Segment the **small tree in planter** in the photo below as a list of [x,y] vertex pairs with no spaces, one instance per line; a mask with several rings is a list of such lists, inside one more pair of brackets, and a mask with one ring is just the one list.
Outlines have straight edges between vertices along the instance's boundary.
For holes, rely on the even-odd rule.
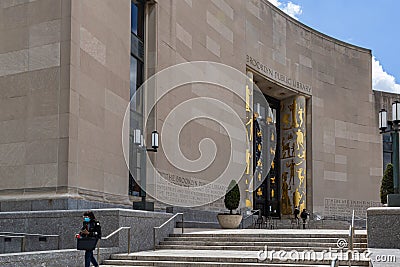
[[239,226],[242,219],[242,215],[240,214],[234,214],[233,215],[232,210],[236,209],[239,207],[240,199],[240,192],[239,187],[235,180],[232,180],[228,187],[228,188],[225,195],[224,201],[225,207],[231,212],[228,214],[218,214],[217,218],[219,223],[222,228],[230,229],[234,229],[238,227]]
[[393,174],[393,165],[389,163],[386,168],[384,175],[382,179],[382,185],[381,183],[380,193],[381,203],[383,204],[387,204],[387,196],[388,194],[392,194],[394,193]]
[[235,180],[232,180],[229,185],[227,191],[225,195],[224,203],[226,208],[229,210],[230,210],[230,214],[232,214],[232,210],[236,209],[239,207],[240,197],[240,192],[239,187]]

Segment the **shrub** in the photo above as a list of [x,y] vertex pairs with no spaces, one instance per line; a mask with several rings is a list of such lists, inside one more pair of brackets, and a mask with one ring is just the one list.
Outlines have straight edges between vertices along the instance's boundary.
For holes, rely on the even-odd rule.
[[383,204],[387,204],[387,196],[388,194],[392,194],[394,193],[393,174],[393,165],[389,163],[386,168],[384,175],[382,179],[382,185],[381,183],[380,193],[381,203]]
[[229,185],[227,191],[225,195],[224,203],[226,208],[229,210],[230,210],[230,214],[232,214],[232,210],[235,209],[237,209],[239,207],[240,197],[240,192],[239,187],[235,180],[232,180]]

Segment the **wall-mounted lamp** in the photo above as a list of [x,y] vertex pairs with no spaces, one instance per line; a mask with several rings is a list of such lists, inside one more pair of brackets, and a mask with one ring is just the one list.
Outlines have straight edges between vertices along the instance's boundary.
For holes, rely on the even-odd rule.
[[134,144],[139,145],[141,144],[141,133],[140,129],[134,129],[133,134],[133,140]]
[[133,132],[133,141],[135,145],[137,145],[142,148],[152,152],[157,152],[157,150],[159,146],[159,134],[157,131],[153,131],[151,135],[151,148],[149,148],[145,147],[144,143],[144,139],[142,134],[141,133],[140,129],[135,129]]
[[146,148],[147,151],[157,152],[157,150],[159,146],[159,134],[155,129],[152,133],[151,138],[151,144],[152,148]]

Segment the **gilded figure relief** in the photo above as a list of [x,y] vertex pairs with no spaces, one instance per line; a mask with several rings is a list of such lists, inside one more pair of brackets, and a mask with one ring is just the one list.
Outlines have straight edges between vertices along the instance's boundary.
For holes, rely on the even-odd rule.
[[300,209],[301,211],[306,208],[306,206],[304,201],[303,199],[300,205]]
[[297,110],[297,103],[296,99],[293,99],[293,104],[289,105],[289,109],[292,113],[292,125],[291,123],[292,128],[298,128],[299,126],[298,121],[297,123],[297,118],[296,114]]
[[290,152],[291,148],[290,147],[290,141],[286,143],[285,142],[285,137],[283,136],[281,140],[282,152],[282,159],[288,158],[291,157]]
[[281,145],[282,161],[281,160],[282,195],[281,199],[282,203],[282,214],[292,214],[292,208],[295,206],[302,208],[306,206],[306,152],[305,127],[306,123],[305,104],[305,98],[301,96],[297,96],[281,102],[281,140],[279,140]]
[[246,151],[246,174],[250,174],[250,170],[251,156],[250,151],[248,148]]
[[283,182],[282,183],[282,214],[286,215],[290,215],[292,213],[292,209],[291,202],[290,200],[288,191],[289,187],[287,183],[287,171],[286,173],[285,171],[286,175],[282,175]]
[[261,189],[261,188],[262,187],[258,188],[257,193],[256,191],[257,196],[261,197],[263,194],[262,190]]
[[[291,161],[287,162],[286,163],[286,167],[290,168],[290,174],[289,185],[294,185],[294,184],[295,164],[294,160],[292,159]],[[289,189],[290,191],[290,188]]]
[[296,133],[296,138],[297,150],[301,149],[300,148],[301,146],[304,150],[304,135],[299,128]]
[[290,114],[284,113],[282,118],[283,128],[285,130],[291,129],[289,118],[290,118]]
[[252,207],[252,203],[250,199],[247,198],[246,201],[246,207],[251,208]]
[[300,192],[299,193],[298,188],[296,188],[295,192],[293,194],[293,205],[295,206],[299,206],[301,201],[303,197],[302,193],[301,195]]
[[304,174],[302,174],[303,172],[303,168],[299,168],[297,171],[297,176],[300,182],[299,185],[299,187],[302,187],[303,185],[304,180],[305,176],[305,171],[304,169]]
[[302,127],[303,123],[303,117],[304,111],[300,106],[298,112],[300,123],[300,127]]
[[250,89],[248,85],[246,85],[246,111],[248,112],[252,111],[250,109],[251,100],[250,102],[250,97],[252,94]]
[[247,121],[246,126],[249,126],[249,132],[246,127],[246,131],[248,135],[250,141],[252,141],[253,137],[252,139],[253,131],[253,120],[251,117],[248,122]]
[[305,160],[306,158],[306,152],[304,149],[303,152],[300,154],[298,154],[298,158]]

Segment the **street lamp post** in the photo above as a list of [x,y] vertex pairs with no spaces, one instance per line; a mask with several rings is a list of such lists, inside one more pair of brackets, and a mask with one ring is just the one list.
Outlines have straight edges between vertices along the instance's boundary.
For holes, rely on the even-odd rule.
[[393,176],[394,194],[388,194],[388,206],[400,206],[399,181],[399,140],[400,118],[400,101],[395,101],[392,105],[392,121],[387,121],[387,111],[383,108],[379,113],[379,125],[380,133],[382,134],[386,133],[390,133],[392,138],[392,150],[393,154],[392,158],[393,170]]
[[[134,136],[133,137],[133,141],[135,145],[137,145],[138,150],[143,151],[153,152],[157,152],[159,147],[159,133],[155,130],[152,132],[151,137],[151,148],[147,147],[144,143],[143,136],[141,133],[140,129],[135,129],[133,132]],[[134,209],[154,211],[154,203],[152,202],[148,202],[146,201],[146,197],[147,195],[145,190],[144,189],[146,185],[146,175],[141,175],[140,186],[140,190],[141,190],[140,194],[142,198],[141,202],[133,202],[133,207]],[[141,157],[141,167],[144,168],[146,160],[145,158]]]

